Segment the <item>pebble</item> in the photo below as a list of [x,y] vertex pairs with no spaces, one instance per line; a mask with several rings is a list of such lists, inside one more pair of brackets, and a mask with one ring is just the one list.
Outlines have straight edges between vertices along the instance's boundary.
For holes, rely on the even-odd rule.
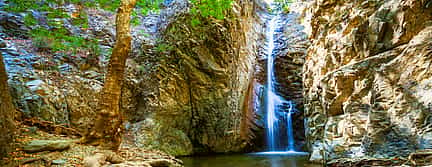
[[67,161],[63,159],[55,159],[57,160],[53,160],[52,163],[54,165],[61,165],[67,163]]

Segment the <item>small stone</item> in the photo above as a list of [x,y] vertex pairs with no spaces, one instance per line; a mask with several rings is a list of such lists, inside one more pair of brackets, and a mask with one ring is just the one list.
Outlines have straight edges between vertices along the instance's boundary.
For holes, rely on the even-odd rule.
[[7,46],[6,42],[2,39],[0,39],[0,48],[6,48]]
[[28,82],[27,81],[26,86],[27,86],[33,91],[34,91],[41,85],[45,83],[41,80],[33,80]]
[[58,160],[53,160],[52,163],[54,165],[61,165],[66,163],[66,160],[62,159],[56,159]]
[[158,160],[153,160],[146,163],[148,163],[153,167],[167,167],[171,165],[171,164],[168,160],[164,159],[156,159]]

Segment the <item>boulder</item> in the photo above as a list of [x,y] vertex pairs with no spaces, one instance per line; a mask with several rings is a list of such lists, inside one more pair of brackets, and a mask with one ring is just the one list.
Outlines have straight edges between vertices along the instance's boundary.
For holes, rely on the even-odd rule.
[[24,146],[23,149],[26,152],[32,153],[36,152],[49,151],[62,151],[68,149],[72,145],[73,141],[67,140],[34,140]]

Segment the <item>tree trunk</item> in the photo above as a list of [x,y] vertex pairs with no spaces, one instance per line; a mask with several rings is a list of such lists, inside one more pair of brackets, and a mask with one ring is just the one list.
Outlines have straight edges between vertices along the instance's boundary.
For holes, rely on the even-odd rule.
[[14,111],[15,111],[9,91],[7,80],[8,78],[3,60],[3,58],[0,51],[0,160],[1,162],[1,158],[6,156],[8,152],[12,149],[12,145],[14,137],[14,131],[15,127],[14,122]]
[[123,129],[123,115],[120,111],[120,103],[122,83],[123,83],[126,60],[130,52],[131,48],[130,19],[131,13],[136,5],[136,0],[121,0],[121,3],[118,9],[116,19],[116,42],[111,56],[101,97],[99,101],[99,106],[98,115],[95,121],[95,125],[90,130],[84,137],[84,142],[93,144],[94,145],[98,145],[106,149],[117,150],[121,143]]

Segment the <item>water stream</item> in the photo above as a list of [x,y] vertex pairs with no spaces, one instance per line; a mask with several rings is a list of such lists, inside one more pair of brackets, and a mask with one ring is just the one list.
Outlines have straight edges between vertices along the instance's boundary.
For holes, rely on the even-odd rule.
[[210,156],[188,157],[184,157],[180,158],[184,163],[184,167],[321,167],[321,164],[313,164],[309,162],[307,156],[297,155],[292,155],[288,156],[284,155],[267,155],[245,154],[235,154],[233,155],[214,155]]

